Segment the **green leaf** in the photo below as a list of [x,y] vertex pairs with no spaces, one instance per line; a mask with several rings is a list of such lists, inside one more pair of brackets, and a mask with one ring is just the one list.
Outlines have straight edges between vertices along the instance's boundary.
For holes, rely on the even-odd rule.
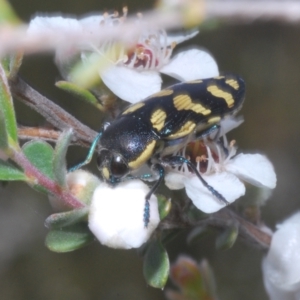
[[57,83],[56,81],[56,86],[63,90],[75,95],[76,96],[89,103],[96,107],[98,109],[102,111],[104,110],[103,106],[99,103],[98,99],[88,90],[77,85],[71,82],[63,81],[58,81]]
[[66,163],[66,153],[72,137],[72,129],[67,129],[62,133],[57,141],[54,154],[53,165],[53,169],[55,176],[56,179],[60,186],[64,187],[65,185],[66,187],[66,176],[67,172]]
[[210,300],[216,300],[217,296],[215,290],[215,281],[211,270],[207,261],[203,260],[199,266],[196,261],[185,255],[181,255],[177,260],[171,267],[170,277],[172,281],[179,289],[179,291],[168,291],[167,294],[168,299],[182,299],[197,300],[201,299]]
[[233,225],[229,227],[217,237],[216,242],[216,248],[219,250],[226,250],[232,247],[234,244],[238,236],[239,230],[238,232],[238,227],[235,225]]
[[185,213],[186,213],[187,218],[192,222],[195,222],[206,219],[209,215],[204,213],[193,205],[192,205],[188,207]]
[[11,181],[20,180],[25,181],[27,178],[23,172],[23,171],[14,166],[8,162],[1,160],[0,161],[0,180],[3,181]]
[[185,231],[184,229],[179,229],[178,228],[174,229],[165,230],[162,232],[162,236],[161,239],[164,245],[166,245],[172,241]]
[[157,195],[158,204],[158,208],[160,217],[160,220],[163,220],[169,213],[171,209],[171,200],[166,198],[165,196],[161,195]]
[[54,179],[53,166],[52,161],[53,163],[53,157],[54,151],[51,145],[44,141],[40,140],[35,140],[25,143],[22,149],[25,155],[31,163],[45,175],[50,179]]
[[213,271],[208,262],[206,259],[203,259],[200,264],[199,267],[200,271],[202,275],[205,288],[207,292],[211,298],[213,300],[219,299],[219,297],[217,295],[217,289],[216,282],[214,276]]
[[190,232],[187,238],[187,243],[190,245],[197,241],[201,240],[204,236],[207,236],[210,231],[209,227],[205,226],[197,226]]
[[9,4],[9,2],[4,0],[0,0],[0,25],[7,24],[7,23],[12,24],[18,24],[20,23],[20,19],[17,16],[12,8]]
[[89,209],[88,207],[85,207],[80,209],[76,209],[66,212],[53,214],[48,217],[45,221],[45,226],[48,228],[52,229],[56,229],[65,227],[78,223],[78,222],[86,220],[88,215]]
[[0,149],[5,150],[8,148],[8,138],[6,128],[5,120],[3,112],[0,109]]
[[150,244],[147,250],[144,260],[143,270],[144,276],[148,284],[153,287],[158,288],[163,288],[165,285],[169,275],[170,265],[168,255],[164,247],[159,241],[155,241]]
[[92,233],[88,229],[87,223],[80,223],[71,226],[60,228],[62,229],[54,229],[49,232],[46,238],[45,243],[48,248],[52,251],[61,253],[73,251],[83,247],[94,241],[94,237]]
[[19,52],[7,55],[1,61],[3,67],[5,71],[8,78],[10,79],[14,77],[17,73],[21,65],[23,57],[23,54],[20,50]]
[[109,68],[111,65],[111,61],[109,57],[109,52],[102,54],[94,53],[87,55],[83,62],[81,59],[72,69],[68,76],[71,80],[73,82],[77,85],[82,87],[86,89],[94,86],[100,83],[101,79],[99,74],[99,70],[103,70]]
[[5,72],[2,66],[0,66],[0,111],[3,113],[5,126],[7,133],[9,146],[16,148],[18,147],[18,142],[17,127],[14,110],[13,103],[9,87]]

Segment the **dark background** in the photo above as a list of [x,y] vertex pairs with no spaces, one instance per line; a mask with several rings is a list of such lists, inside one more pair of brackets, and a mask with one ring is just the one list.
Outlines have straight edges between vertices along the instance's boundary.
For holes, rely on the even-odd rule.
[[[244,123],[229,136],[237,140],[241,151],[253,153],[259,152],[267,155],[273,163],[277,172],[278,184],[272,196],[263,209],[263,219],[271,227],[300,208],[299,162],[300,98],[300,62],[299,25],[274,22],[258,22],[232,25],[222,24],[213,30],[204,30],[194,39],[182,47],[193,44],[207,48],[216,57],[221,71],[230,71],[243,75],[247,85],[247,97],[242,112],[245,119]],[[81,300],[90,299],[165,299],[163,292],[147,286],[142,275],[142,261],[134,250],[126,251],[110,249],[95,243],[88,247],[71,253],[61,254],[52,253],[44,245],[44,238],[47,232],[43,225],[45,218],[51,213],[51,209],[45,197],[39,195],[24,184],[12,183],[0,189],[0,300],[23,299],[42,300],[63,299]],[[214,250],[214,238],[207,238],[192,247],[187,247],[184,234],[171,243],[168,248],[171,260],[175,261],[180,253],[190,254],[198,260],[206,257],[214,269],[220,300],[236,300],[267,299],[262,282],[261,269],[262,252],[238,241],[232,249],[224,252]],[[25,58],[20,74],[33,86],[47,96],[60,104],[83,121],[98,130],[101,126],[100,117],[94,109],[73,99],[67,94],[54,87],[54,82],[60,78],[51,55]],[[95,11],[102,11],[107,8],[121,10],[124,4],[128,5],[130,13],[153,7],[153,1],[111,1],[89,0],[84,1],[64,0],[59,1],[15,0],[10,2],[20,17],[26,22],[38,12],[60,12],[80,15]],[[41,125],[42,119],[25,107],[17,103],[17,118],[22,125]],[[75,157],[70,158],[75,161],[85,156],[86,149],[77,149]]]

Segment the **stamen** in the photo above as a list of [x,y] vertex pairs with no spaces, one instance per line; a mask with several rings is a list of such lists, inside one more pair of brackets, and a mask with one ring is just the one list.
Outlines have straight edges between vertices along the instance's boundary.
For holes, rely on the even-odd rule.
[[126,18],[128,13],[128,7],[126,6],[124,6],[122,10],[123,14],[123,17]]
[[205,173],[206,174],[210,172],[211,172],[214,162],[215,163],[210,147],[208,147],[205,143],[207,154],[207,158],[208,156],[207,161],[208,162],[207,167]]

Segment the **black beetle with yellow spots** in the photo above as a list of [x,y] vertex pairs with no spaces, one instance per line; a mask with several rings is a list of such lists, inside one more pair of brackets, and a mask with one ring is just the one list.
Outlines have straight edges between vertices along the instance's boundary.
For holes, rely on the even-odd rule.
[[105,127],[98,137],[99,142],[98,146],[100,151],[97,162],[100,171],[104,180],[113,185],[131,176],[131,172],[137,170],[147,162],[159,174],[159,178],[146,197],[144,221],[146,227],[149,221],[149,200],[164,177],[164,166],[168,165],[177,166],[186,162],[207,188],[221,201],[227,203],[226,199],[212,187],[207,184],[193,164],[185,158],[180,156],[171,156],[189,142],[206,136],[213,131],[217,131],[221,120],[237,113],[242,106],[245,96],[245,84],[241,77],[231,74],[224,75],[212,78],[179,83],[169,87],[125,109],[112,123]]

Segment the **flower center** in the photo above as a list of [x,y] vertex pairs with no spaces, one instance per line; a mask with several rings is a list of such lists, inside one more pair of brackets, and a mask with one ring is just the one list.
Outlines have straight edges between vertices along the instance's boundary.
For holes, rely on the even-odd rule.
[[[224,164],[234,156],[236,152],[235,141],[233,140],[228,144],[226,137],[224,137],[224,140],[213,141],[211,140],[201,140],[193,141],[189,143],[182,149],[176,154],[184,157],[191,161],[197,168],[200,173],[211,173],[219,171],[223,168]],[[184,164],[178,168],[178,171],[186,172],[187,171],[192,173],[192,170]]]

